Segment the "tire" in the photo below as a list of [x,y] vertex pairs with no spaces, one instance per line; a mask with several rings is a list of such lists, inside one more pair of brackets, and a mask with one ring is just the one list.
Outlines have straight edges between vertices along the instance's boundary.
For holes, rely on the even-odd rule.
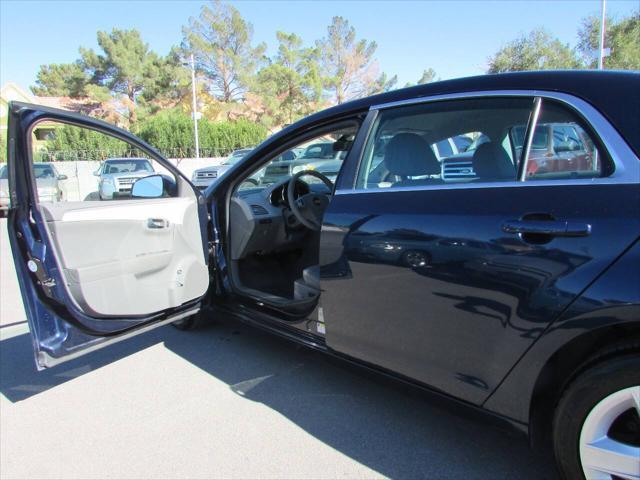
[[176,328],[180,330],[186,331],[199,329],[205,325],[210,321],[207,313],[211,313],[207,310],[197,312],[198,313],[172,323],[171,325]]
[[[576,378],[564,392],[555,410],[553,426],[553,442],[555,456],[558,468],[563,478],[574,479],[627,478],[623,472],[631,472],[635,475],[640,475],[640,353],[630,353],[625,355],[607,360],[591,368]],[[621,457],[606,456],[612,452],[622,453]],[[611,471],[618,472],[617,476],[612,476]]]

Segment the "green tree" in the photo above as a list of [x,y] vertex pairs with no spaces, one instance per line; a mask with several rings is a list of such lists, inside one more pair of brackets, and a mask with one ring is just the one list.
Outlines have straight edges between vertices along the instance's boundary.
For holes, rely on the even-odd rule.
[[302,39],[293,33],[276,32],[276,36],[279,43],[278,54],[270,64],[259,71],[255,80],[253,89],[261,98],[265,107],[267,117],[262,121],[268,125],[282,125],[290,123],[310,113],[315,109],[322,96],[322,78],[318,61],[318,49],[303,47]]
[[120,114],[124,110],[131,125],[137,120],[139,107],[151,114],[161,107],[172,106],[177,102],[189,91],[190,79],[188,70],[182,65],[178,50],[174,48],[166,57],[160,56],[149,49],[137,30],[124,30],[114,29],[109,33],[102,31],[97,31],[97,40],[100,47],[99,52],[80,47],[80,57],[75,63],[43,65],[38,72],[36,84],[31,90],[38,95],[81,97],[91,99],[107,117],[113,116],[116,111]]
[[230,5],[224,4],[217,0],[210,7],[206,5],[202,7],[199,18],[189,18],[189,24],[182,29],[183,35],[182,48],[186,56],[193,53],[198,70],[209,80],[212,92],[222,101],[229,102],[242,99],[252,78],[264,56],[266,45],[252,46],[253,26],[244,20],[237,9]]
[[373,41],[369,42],[365,39],[357,40],[355,28],[343,17],[335,16],[327,31],[327,36],[315,43],[320,52],[322,70],[325,76],[325,85],[334,101],[339,104],[349,99],[361,97],[370,93],[380,86],[379,82],[381,78],[378,73],[377,65],[373,58],[378,45]]
[[488,73],[497,73],[513,71],[559,69],[573,69],[582,68],[583,66],[576,52],[558,39],[553,37],[543,29],[539,28],[508,43],[499,50],[489,61]]
[[6,162],[7,160],[7,142],[5,134],[0,131],[0,163]]
[[417,83],[418,85],[425,84],[433,82],[436,78],[436,71],[431,68],[424,70],[422,75],[418,81]]
[[[611,48],[611,54],[603,60],[606,69],[640,70],[640,12],[637,12],[616,22],[612,17],[607,17],[605,28],[605,47]],[[597,52],[599,47],[600,27],[600,18],[596,16],[591,16],[584,19],[578,32],[578,51],[582,54],[586,64],[591,68],[595,68],[597,64]]]
[[67,64],[57,64],[41,65],[36,77],[36,85],[31,87],[32,92],[36,95],[43,96],[58,96],[81,97],[86,95],[86,88],[89,78],[82,67],[79,62]]
[[129,101],[125,103],[129,110],[129,117],[132,124],[136,119],[136,108],[139,97],[147,101],[171,89],[173,85],[167,80],[177,68],[181,68],[176,59],[159,57],[155,52],[149,50],[148,44],[144,42],[137,30],[126,30],[114,29],[109,33],[100,30],[97,34],[98,43],[103,53],[97,53],[91,49],[80,48],[81,58],[80,62],[86,72],[91,75],[91,83],[100,86],[117,95],[123,95]]
[[378,78],[370,85],[366,93],[368,95],[370,95],[387,92],[392,90],[396,87],[398,79],[396,74],[390,78],[388,77],[386,73],[382,72]]

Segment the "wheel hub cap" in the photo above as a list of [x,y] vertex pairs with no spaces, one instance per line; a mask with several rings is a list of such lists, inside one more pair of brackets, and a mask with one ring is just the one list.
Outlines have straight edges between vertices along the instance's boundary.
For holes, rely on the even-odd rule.
[[[630,424],[640,419],[640,386],[633,386],[616,392],[606,397],[595,406],[588,415],[583,425],[580,437],[580,459],[585,477],[589,480],[613,479],[617,478],[633,480],[640,480],[640,432],[637,424]],[[632,419],[623,423],[619,420],[623,417]],[[627,429],[622,433],[617,432],[621,429]]]

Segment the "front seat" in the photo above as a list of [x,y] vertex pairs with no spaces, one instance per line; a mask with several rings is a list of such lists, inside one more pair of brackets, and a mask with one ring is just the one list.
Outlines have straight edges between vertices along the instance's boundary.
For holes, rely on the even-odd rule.
[[398,133],[388,143],[385,148],[384,161],[385,166],[391,175],[399,176],[401,180],[397,182],[392,186],[404,186],[421,185],[442,184],[441,178],[431,178],[415,179],[410,177],[415,177],[431,175],[440,175],[441,171],[439,162],[428,144],[420,135],[412,133]]
[[495,142],[487,142],[479,146],[473,155],[472,161],[475,174],[478,178],[476,181],[483,182],[516,181],[516,169],[508,154],[501,145]]

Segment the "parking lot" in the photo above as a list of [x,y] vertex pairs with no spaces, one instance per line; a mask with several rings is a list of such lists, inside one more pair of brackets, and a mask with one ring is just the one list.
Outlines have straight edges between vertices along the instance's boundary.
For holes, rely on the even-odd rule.
[[6,235],[6,220],[1,218],[0,361],[0,478],[383,478],[555,478],[550,459],[530,452],[525,440],[462,414],[432,399],[335,363],[322,355],[225,319],[197,332],[180,332],[168,326],[43,372],[35,372],[29,335]]

